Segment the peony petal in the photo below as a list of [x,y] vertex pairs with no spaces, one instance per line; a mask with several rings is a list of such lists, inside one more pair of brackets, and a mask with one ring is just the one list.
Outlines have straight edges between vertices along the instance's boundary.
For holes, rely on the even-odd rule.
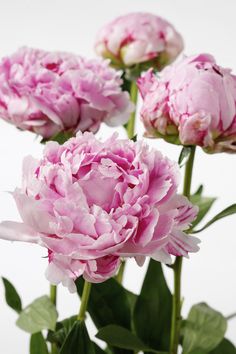
[[0,238],[5,240],[14,241],[20,241],[34,243],[39,243],[40,241],[40,235],[31,228],[26,225],[22,223],[9,221],[4,221],[0,223]]
[[55,218],[50,215],[47,211],[43,210],[43,208],[39,201],[33,199],[27,196],[22,193],[17,189],[16,189],[13,195],[15,199],[19,212],[25,224],[30,227],[34,230],[38,232],[47,233],[52,233],[51,222],[53,225]]

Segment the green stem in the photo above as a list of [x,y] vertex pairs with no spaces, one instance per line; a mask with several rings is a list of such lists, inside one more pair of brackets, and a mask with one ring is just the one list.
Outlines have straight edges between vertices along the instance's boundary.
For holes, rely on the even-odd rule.
[[[50,298],[52,302],[55,306],[56,308],[57,302],[57,286],[53,285],[50,285]],[[54,343],[52,343],[51,346],[51,354],[56,354],[58,353],[56,344]]]
[[56,307],[57,304],[57,286],[53,285],[50,285],[50,298],[52,302]]
[[80,308],[79,313],[77,319],[80,321],[84,321],[86,316],[86,311],[88,303],[90,293],[91,289],[91,283],[85,281],[82,295]]
[[54,343],[52,343],[51,346],[51,354],[58,354],[57,345]]
[[[178,348],[180,337],[181,323],[182,319],[181,314],[181,284],[182,262],[182,257],[177,257],[173,266],[174,276],[174,290],[172,306],[172,312],[171,333],[170,350],[170,354],[178,354]],[[191,146],[191,152],[185,168],[184,184],[183,191],[183,195],[189,198],[190,196],[193,167],[195,154],[195,146]]]
[[[126,127],[128,138],[131,139],[134,137],[135,133],[135,121],[137,105],[138,97],[138,88],[135,80],[134,79],[131,83],[130,90],[130,97],[132,102],[134,103],[135,107],[134,111],[131,113],[130,118],[127,124],[127,129]],[[117,274],[116,279],[120,284],[122,284],[126,263],[127,262],[123,261]]]
[[188,198],[190,197],[191,185],[193,169],[194,160],[196,147],[195,146],[191,146],[191,150],[189,158],[186,164],[185,171],[184,184],[183,191],[183,195],[187,197]]
[[114,278],[116,279],[118,283],[122,284],[124,273],[125,269],[125,265],[126,265],[125,261],[122,261],[122,262],[119,269],[117,276]]
[[226,317],[227,322],[228,321],[236,317],[236,313],[232,313],[232,314]]
[[135,104],[135,108],[133,112],[131,113],[130,118],[127,124],[127,134],[129,139],[131,139],[134,137],[135,129],[135,124],[136,108],[138,96],[138,88],[135,80],[131,82],[130,95],[131,101]]

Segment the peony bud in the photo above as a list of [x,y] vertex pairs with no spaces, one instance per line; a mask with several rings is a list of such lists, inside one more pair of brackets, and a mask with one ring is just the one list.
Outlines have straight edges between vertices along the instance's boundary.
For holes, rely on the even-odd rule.
[[133,66],[137,64],[140,65],[140,69],[146,69],[152,66],[160,70],[166,65],[174,60],[183,49],[183,42],[182,38],[172,25],[165,20],[152,14],[146,13],[131,13],[117,18],[103,27],[98,33],[95,46],[96,52],[104,58],[109,58],[114,66],[120,68],[124,68]]
[[170,142],[185,145],[199,145],[207,152],[211,153],[220,152],[236,152],[236,79],[229,69],[225,69],[217,65],[214,58],[210,55],[206,54],[199,54],[201,55],[189,57],[164,69],[158,78],[151,70],[138,80],[138,85],[144,100],[141,112],[141,116],[146,129],[146,135],[150,137],[161,137]]

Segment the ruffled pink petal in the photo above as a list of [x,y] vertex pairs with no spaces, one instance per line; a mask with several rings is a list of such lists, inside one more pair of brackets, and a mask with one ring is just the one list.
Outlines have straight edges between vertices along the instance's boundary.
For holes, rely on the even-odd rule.
[[175,230],[174,229],[169,237],[169,241],[167,246],[166,247],[166,251],[167,249],[168,253],[176,256],[183,256],[188,258],[188,253],[191,252],[197,252],[199,249],[198,243],[199,245],[200,241],[197,237],[187,235],[180,231]]

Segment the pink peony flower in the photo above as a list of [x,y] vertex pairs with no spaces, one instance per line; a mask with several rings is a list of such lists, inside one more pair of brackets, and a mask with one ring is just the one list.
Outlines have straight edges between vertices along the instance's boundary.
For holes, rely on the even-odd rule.
[[96,132],[103,121],[112,126],[121,125],[127,122],[133,108],[130,102],[128,92],[122,92],[121,87],[122,82],[120,73],[109,67],[109,62],[101,59],[88,60],[69,53],[56,53],[26,48],[22,48],[10,57],[4,58],[0,64],[0,117],[12,123],[21,129],[33,131],[47,139],[62,131],[70,131],[74,133],[80,130]]
[[116,134],[104,142],[96,139],[92,133],[78,133],[76,138],[72,138],[63,145],[50,141],[46,146],[43,159],[39,161],[29,157],[25,159],[23,169],[23,185],[13,193],[23,223],[5,222],[0,223],[0,238],[37,243],[48,249],[49,263],[46,275],[49,281],[55,284],[61,282],[72,290],[74,286],[73,281],[81,275],[92,282],[101,282],[115,274],[119,266],[121,257],[135,257],[138,263],[142,264],[147,256],[167,263],[171,262],[171,255],[188,256],[188,252],[197,252],[198,239],[184,233],[197,214],[197,209],[186,198],[176,194],[179,181],[178,165],[164,157],[158,152],[150,149],[144,143],[127,140],[118,140]]
[[103,57],[112,59],[112,62],[118,66],[122,65],[129,66],[153,60],[155,60],[157,65],[162,66],[173,61],[183,49],[183,42],[182,38],[172,25],[165,20],[155,15],[148,13],[137,13],[128,14],[117,18],[103,27],[98,33],[95,46],[97,53]]
[[202,54],[197,56],[187,57],[184,60],[164,69],[160,77],[155,76],[151,70],[138,80],[139,88],[144,99],[141,116],[147,131],[147,135],[152,137],[159,136],[171,142],[177,142],[184,145],[198,145],[204,148],[208,152],[236,152],[236,77],[232,75],[230,70],[219,67],[212,56],[207,54]]

